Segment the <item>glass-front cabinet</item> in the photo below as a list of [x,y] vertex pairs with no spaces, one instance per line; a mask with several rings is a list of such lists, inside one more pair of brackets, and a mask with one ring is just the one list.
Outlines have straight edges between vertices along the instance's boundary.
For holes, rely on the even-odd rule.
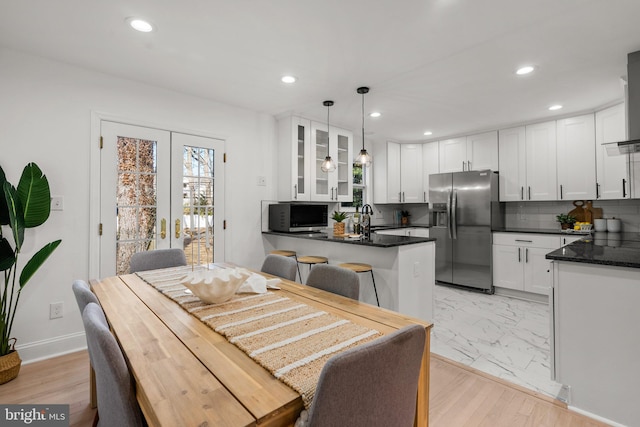
[[278,199],[282,201],[311,201],[311,184],[310,179],[311,159],[311,120],[291,116],[279,120],[278,178]]
[[[312,150],[311,174],[313,178],[311,184],[311,201],[325,201],[348,202],[352,201],[353,195],[352,169],[353,155],[353,136],[351,132],[333,127],[327,128],[326,124],[311,122],[311,142]],[[336,170],[331,172],[322,171],[321,166],[327,155],[331,156],[336,165]]]

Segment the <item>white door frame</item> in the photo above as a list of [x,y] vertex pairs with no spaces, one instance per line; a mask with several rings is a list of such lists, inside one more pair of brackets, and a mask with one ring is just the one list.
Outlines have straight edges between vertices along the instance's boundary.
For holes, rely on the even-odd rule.
[[[201,136],[225,141],[225,152],[228,136],[190,129],[171,123],[162,125],[144,120],[133,119],[108,113],[91,110],[90,148],[90,169],[89,202],[89,240],[88,244],[89,262],[89,279],[102,279],[98,276],[100,269],[100,238],[99,234],[100,216],[100,205],[101,201],[100,186],[101,172],[100,167],[100,149],[101,121],[111,121],[129,125],[153,128],[168,131]],[[224,205],[226,211],[227,199],[227,191],[224,191]],[[225,253],[229,252],[227,239],[225,239]]]

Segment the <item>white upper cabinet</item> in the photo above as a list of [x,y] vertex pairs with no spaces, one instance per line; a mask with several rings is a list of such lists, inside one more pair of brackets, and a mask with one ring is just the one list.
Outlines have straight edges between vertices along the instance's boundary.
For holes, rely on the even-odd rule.
[[498,133],[494,131],[479,134],[439,141],[439,153],[440,161],[439,170],[443,173],[463,171],[491,169],[492,170],[498,170]]
[[498,146],[498,131],[492,131],[466,137],[467,147],[467,166],[466,170],[483,170],[488,169],[495,171],[499,171]]
[[386,187],[387,189],[385,201],[378,200],[377,203],[419,203],[424,201],[422,155],[422,144],[401,144],[393,142],[388,142],[386,156]]
[[439,155],[440,163],[439,168],[441,173],[457,172],[466,170],[467,160],[467,148],[466,137],[462,137],[439,141]]
[[620,104],[595,113],[595,121],[596,159],[597,174],[598,199],[621,199],[630,197],[629,180],[629,155],[623,155],[609,156],[603,143],[622,141],[626,140],[626,125],[624,104]]
[[423,198],[424,203],[429,203],[429,175],[439,173],[439,146],[438,142],[430,142],[422,145],[423,190],[424,193]]
[[500,129],[499,134],[499,201],[521,201],[526,199],[525,189],[527,188],[526,179],[526,137],[525,126],[501,130]]
[[423,175],[423,161],[422,144],[401,144],[400,169],[400,179],[402,199],[402,203],[419,203],[424,202]]
[[558,199],[563,200],[596,199],[596,170],[595,147],[595,119],[593,113],[581,116],[558,120],[556,128],[557,136],[557,159]]
[[[353,195],[353,181],[352,177],[353,159],[352,147],[353,143],[353,136],[351,132],[333,127],[327,128],[326,124],[311,122],[311,140],[310,144],[311,160],[310,171],[311,179],[310,183],[311,195],[311,201],[352,201]],[[336,164],[336,170],[331,172],[322,171],[321,166],[328,154]]]
[[278,199],[282,201],[311,201],[310,164],[310,149],[311,121],[293,116],[281,119],[278,123],[278,156],[279,160],[278,187]]
[[557,154],[556,149],[556,121],[548,122],[526,126],[526,178],[527,188],[525,188],[525,200],[557,200],[557,166],[556,158]]

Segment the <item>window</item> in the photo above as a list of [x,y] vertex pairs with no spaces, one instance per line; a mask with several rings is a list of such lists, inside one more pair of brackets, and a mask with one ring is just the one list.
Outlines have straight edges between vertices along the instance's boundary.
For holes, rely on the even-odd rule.
[[359,164],[353,163],[353,202],[341,202],[341,210],[355,212],[360,210],[362,206],[366,203],[366,196],[367,168]]

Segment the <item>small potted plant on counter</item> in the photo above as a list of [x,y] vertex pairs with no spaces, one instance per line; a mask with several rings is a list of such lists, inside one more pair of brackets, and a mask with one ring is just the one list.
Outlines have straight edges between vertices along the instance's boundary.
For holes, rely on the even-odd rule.
[[570,229],[573,229],[573,226],[577,219],[573,216],[568,214],[560,214],[556,216],[557,221],[560,222],[562,231],[563,230]]
[[409,211],[405,210],[402,210],[401,213],[401,225],[408,225],[409,221],[409,217],[410,215]]
[[334,211],[332,215],[332,218],[335,222],[333,226],[333,231],[334,235],[344,235],[345,233],[345,224],[343,221],[347,218],[347,214],[346,212]]

